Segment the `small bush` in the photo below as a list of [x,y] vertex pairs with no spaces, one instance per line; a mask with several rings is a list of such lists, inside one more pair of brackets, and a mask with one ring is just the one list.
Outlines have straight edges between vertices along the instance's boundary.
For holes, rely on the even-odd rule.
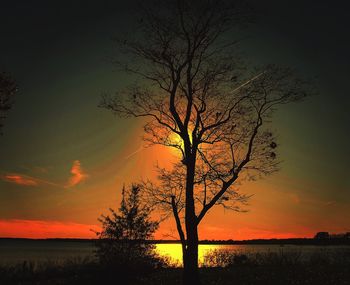
[[149,242],[157,228],[159,223],[150,219],[152,209],[142,203],[140,186],[132,185],[130,189],[123,188],[122,193],[122,200],[118,212],[110,208],[110,215],[102,216],[99,220],[102,224],[102,231],[98,235],[99,239],[96,244],[97,248],[96,254],[100,263],[105,267],[115,270],[117,269],[121,272],[128,273],[133,276],[136,274],[140,275],[165,266],[165,259],[160,258],[155,252],[155,246]]

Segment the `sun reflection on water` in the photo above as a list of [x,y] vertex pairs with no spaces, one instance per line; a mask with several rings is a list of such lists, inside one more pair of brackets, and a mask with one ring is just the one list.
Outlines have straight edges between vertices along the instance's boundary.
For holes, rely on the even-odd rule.
[[[182,253],[181,244],[177,244],[173,243],[175,244],[156,244],[156,251],[162,256],[169,257],[171,262],[172,263],[178,266],[182,266]],[[222,248],[222,246],[201,244],[198,249],[198,255],[199,265],[203,264],[204,258],[204,257],[208,252]]]

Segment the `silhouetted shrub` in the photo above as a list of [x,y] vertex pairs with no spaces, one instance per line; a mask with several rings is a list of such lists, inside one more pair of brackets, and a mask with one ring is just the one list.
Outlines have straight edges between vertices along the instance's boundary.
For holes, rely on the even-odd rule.
[[153,269],[163,267],[165,263],[164,259],[160,258],[155,252],[155,245],[149,242],[158,227],[158,222],[150,220],[150,216],[152,209],[142,202],[140,188],[136,185],[132,185],[130,189],[126,190],[124,186],[122,193],[122,200],[118,212],[110,208],[111,214],[106,216],[102,215],[99,220],[102,224],[102,231],[97,233],[99,238],[96,244],[97,248],[96,254],[101,264],[106,267],[117,269],[122,272],[134,272],[138,274],[146,273]]

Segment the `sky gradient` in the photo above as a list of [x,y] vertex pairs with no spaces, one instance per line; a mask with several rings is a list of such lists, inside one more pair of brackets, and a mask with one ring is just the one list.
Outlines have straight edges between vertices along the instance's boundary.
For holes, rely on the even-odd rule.
[[[25,1],[7,1],[0,13],[0,71],[10,72],[20,86],[14,107],[5,123],[4,134],[0,139],[0,237],[94,237],[93,229],[98,229],[98,217],[110,207],[117,208],[120,201],[122,185],[137,181],[142,178],[155,176],[153,167],[156,162],[167,164],[173,153],[162,147],[142,148],[142,120],[120,119],[97,107],[101,93],[118,91],[134,80],[116,69],[111,63],[114,52],[113,36],[132,32],[133,3],[123,6],[112,1],[49,1],[38,0],[32,3]],[[268,1],[251,1],[257,13],[256,21],[244,30],[246,37],[240,44],[241,51],[249,62],[258,64],[275,63],[295,68],[303,77],[312,79],[318,94],[299,104],[281,107],[274,119],[273,128],[277,130],[282,171],[265,179],[243,185],[240,190],[253,195],[247,213],[230,212],[218,207],[210,212],[199,228],[200,239],[241,239],[281,237],[311,237],[318,231],[341,232],[350,231],[350,169],[349,165],[350,123],[348,111],[350,106],[348,82],[350,58],[349,20],[343,1],[319,1],[317,5],[306,4],[301,1]],[[173,220],[169,219],[162,224],[155,238],[169,238],[177,235]]]

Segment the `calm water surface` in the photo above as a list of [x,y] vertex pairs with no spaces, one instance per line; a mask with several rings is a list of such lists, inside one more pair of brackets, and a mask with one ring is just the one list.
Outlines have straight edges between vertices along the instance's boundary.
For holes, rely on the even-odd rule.
[[[95,248],[93,242],[70,241],[48,241],[16,240],[0,240],[0,264],[8,264],[8,265],[20,263],[24,261],[30,261],[39,263],[48,261],[53,262],[63,262],[67,260],[87,258],[93,258]],[[199,262],[203,263],[203,258],[208,252],[221,249],[243,253],[267,252],[292,251],[300,251],[304,254],[312,253],[318,250],[341,250],[343,249],[350,250],[350,246],[329,246],[325,247],[315,246],[300,246],[286,245],[282,247],[279,245],[199,245]],[[182,255],[181,244],[157,244],[156,249],[161,255],[169,257],[175,263],[181,264]]]

